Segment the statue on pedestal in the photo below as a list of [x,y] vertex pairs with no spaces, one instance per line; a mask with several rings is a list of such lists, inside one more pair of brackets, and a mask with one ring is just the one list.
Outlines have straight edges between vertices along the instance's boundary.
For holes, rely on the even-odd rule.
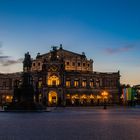
[[25,57],[23,63],[23,71],[25,72],[29,72],[31,69],[32,64],[31,57],[28,51],[26,54],[25,52]]
[[23,63],[23,69],[22,80],[20,85],[16,83],[18,82],[16,81],[15,80],[14,92],[13,101],[7,108],[7,110],[20,110],[18,111],[22,110],[23,112],[23,110],[28,111],[37,110],[41,110],[45,108],[40,104],[35,102],[34,99],[35,93],[33,84],[33,80],[32,75],[30,69],[31,71],[32,61],[29,53],[28,51],[25,55],[25,57]]

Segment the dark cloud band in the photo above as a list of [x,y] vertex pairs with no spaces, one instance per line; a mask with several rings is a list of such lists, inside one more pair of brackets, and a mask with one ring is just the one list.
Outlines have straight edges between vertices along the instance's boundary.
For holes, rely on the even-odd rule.
[[7,59],[3,58],[1,59],[0,60],[0,64],[3,66],[7,66],[19,63],[22,63],[23,62],[23,58],[22,58],[15,60],[9,59],[5,58]]
[[127,45],[127,46],[116,48],[106,48],[105,51],[107,54],[115,54],[125,52],[127,52],[134,48],[134,45]]

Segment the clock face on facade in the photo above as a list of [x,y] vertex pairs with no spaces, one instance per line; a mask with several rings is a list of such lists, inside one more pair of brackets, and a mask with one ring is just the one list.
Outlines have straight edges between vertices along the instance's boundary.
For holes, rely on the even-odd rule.
[[49,70],[54,72],[57,71],[58,71],[58,66],[54,65],[51,65],[49,69]]

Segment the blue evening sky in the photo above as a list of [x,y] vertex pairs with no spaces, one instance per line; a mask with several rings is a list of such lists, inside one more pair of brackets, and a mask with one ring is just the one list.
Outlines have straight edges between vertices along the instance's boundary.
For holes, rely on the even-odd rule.
[[140,78],[139,74],[140,70],[140,11],[140,0],[0,0],[0,72],[12,72],[21,71],[22,67],[21,58],[23,58],[25,54],[28,50],[34,59],[38,52],[42,53],[46,53],[50,50],[52,45],[56,45],[63,44],[63,48],[72,51],[79,53],[85,52],[86,56],[94,60],[94,70],[102,72],[116,72],[120,69],[121,77],[121,83],[131,84],[132,85],[136,84],[140,84]]

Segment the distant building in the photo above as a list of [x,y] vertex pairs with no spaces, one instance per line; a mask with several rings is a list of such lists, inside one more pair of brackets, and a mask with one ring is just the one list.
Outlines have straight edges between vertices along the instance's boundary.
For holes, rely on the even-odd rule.
[[140,104],[140,85],[134,85],[133,87],[136,91],[137,96],[136,94],[137,101],[137,104]]
[[137,91],[135,87],[131,87],[130,85],[121,85],[120,89],[121,91],[120,102],[122,105],[135,106],[137,101]]
[[[60,47],[53,46],[51,51],[45,54],[37,54],[36,58],[32,62],[31,72],[33,77],[33,81],[35,89],[36,94],[35,99],[40,102],[49,106],[58,105],[95,105],[102,104],[105,99],[109,104],[113,103],[119,103],[119,91],[120,79],[120,75],[119,71],[117,72],[110,72],[112,73],[106,72],[107,73],[99,72],[95,72],[93,68],[93,60],[89,60],[84,53],[80,54],[63,49],[61,44]],[[1,103],[6,102],[12,98],[13,89],[14,85],[14,81],[18,78],[20,82],[20,73],[16,73],[12,74],[0,74],[0,98]],[[104,97],[102,96],[104,91],[105,91],[109,94]]]
[[18,73],[4,74],[1,73],[0,76],[0,105],[4,103],[11,102],[12,102],[13,94],[14,84],[15,80],[16,80],[20,81],[21,77],[21,73],[20,72]]

